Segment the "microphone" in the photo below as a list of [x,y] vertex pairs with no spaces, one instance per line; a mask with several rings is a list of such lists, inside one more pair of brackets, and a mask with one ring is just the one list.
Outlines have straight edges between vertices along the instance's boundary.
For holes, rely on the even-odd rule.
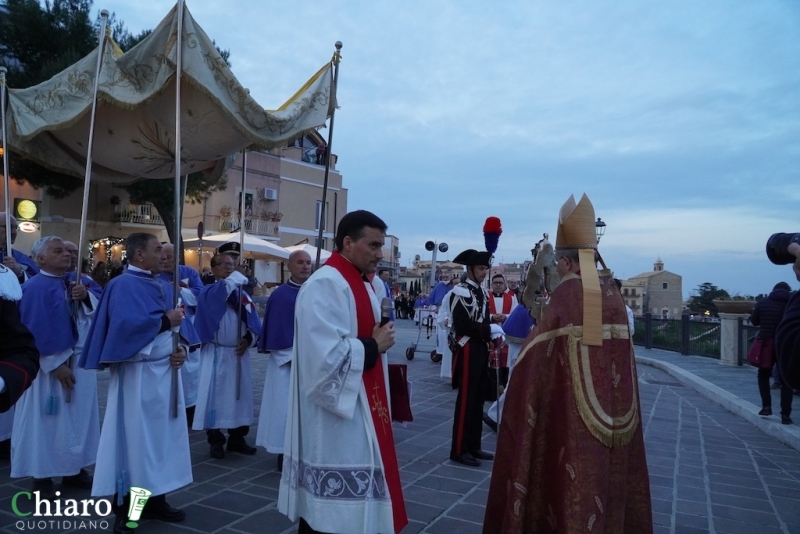
[[381,317],[380,326],[382,327],[390,321],[391,312],[393,308],[393,303],[391,299],[385,296],[381,301],[380,308],[381,306]]

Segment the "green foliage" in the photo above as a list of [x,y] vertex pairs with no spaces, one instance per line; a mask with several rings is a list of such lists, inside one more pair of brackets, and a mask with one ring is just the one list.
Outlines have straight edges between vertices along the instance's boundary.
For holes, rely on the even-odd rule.
[[708,282],[699,285],[695,290],[694,293],[690,298],[688,304],[688,309],[695,312],[704,313],[708,310],[712,316],[717,317],[718,313],[717,307],[714,305],[713,300],[720,299],[730,299],[729,293]]

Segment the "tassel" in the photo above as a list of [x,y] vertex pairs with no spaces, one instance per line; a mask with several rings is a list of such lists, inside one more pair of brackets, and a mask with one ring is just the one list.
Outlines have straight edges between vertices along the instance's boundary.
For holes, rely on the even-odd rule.
[[486,251],[492,254],[496,252],[499,241],[499,238],[502,233],[502,228],[500,219],[491,215],[486,220],[484,224],[483,229]]

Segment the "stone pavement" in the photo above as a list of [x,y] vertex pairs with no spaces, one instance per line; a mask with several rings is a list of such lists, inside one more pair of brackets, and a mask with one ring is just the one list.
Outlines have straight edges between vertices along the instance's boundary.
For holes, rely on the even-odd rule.
[[[741,381],[743,389],[749,380],[718,365],[715,360],[698,362],[697,376],[684,369],[682,374],[668,366],[693,360],[666,361],[674,355],[637,349],[637,355],[649,360],[639,367],[643,423],[650,473],[656,533],[694,534],[707,532],[721,534],[800,533],[800,454],[683,384],[688,376],[711,382],[718,375]],[[409,364],[414,422],[404,427],[395,424],[395,436],[410,524],[403,533],[480,533],[492,464],[486,462],[479,468],[467,468],[448,461],[455,393],[439,375],[439,366],[429,360],[435,337],[421,339],[414,361],[405,360],[405,349],[416,340],[418,331],[411,321],[398,321],[397,345],[390,352],[390,361]],[[279,479],[275,457],[261,449],[253,458],[231,453],[222,460],[210,459],[204,432],[190,432],[194,483],[169,495],[169,502],[186,510],[188,518],[182,523],[143,522],[137,530],[143,534],[174,532],[289,534],[297,528],[275,510]],[[30,490],[31,479],[9,479],[9,461],[0,461],[0,532],[19,532],[10,502],[16,492]],[[254,357],[255,411],[259,409],[263,384],[264,360]],[[84,532],[89,528],[29,528],[26,520],[21,526],[34,532]],[[483,448],[494,451],[497,436],[486,428]],[[102,407],[105,403],[108,373],[98,374]],[[88,491],[65,490],[63,498],[88,498]],[[717,381],[718,387],[734,387]],[[752,387],[755,392],[755,376],[752,372]],[[255,437],[255,425],[248,440]],[[738,370],[743,377],[749,370]]]

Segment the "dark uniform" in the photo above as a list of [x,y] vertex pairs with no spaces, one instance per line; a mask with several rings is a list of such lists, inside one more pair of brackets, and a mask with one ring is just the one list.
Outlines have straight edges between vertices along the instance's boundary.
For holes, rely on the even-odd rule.
[[39,353],[35,345],[34,338],[30,332],[21,322],[16,302],[12,299],[21,297],[21,293],[13,295],[4,290],[4,282],[11,285],[18,284],[13,275],[6,267],[0,265],[0,275],[6,279],[0,282],[0,341],[0,377],[4,380],[5,388],[0,394],[0,412],[4,412],[10,409],[29,386],[37,375],[39,368]]
[[[481,441],[483,406],[490,384],[488,368],[491,327],[488,305],[484,290],[475,282],[469,279],[453,289],[454,295],[451,300],[453,331],[459,346],[453,355],[453,371],[452,385],[459,390],[455,407],[452,444],[450,454],[451,460],[468,465],[477,466],[479,459],[492,459],[492,455],[481,451]],[[453,261],[469,266],[476,265],[488,265],[491,256],[486,252],[468,250],[458,255]]]

